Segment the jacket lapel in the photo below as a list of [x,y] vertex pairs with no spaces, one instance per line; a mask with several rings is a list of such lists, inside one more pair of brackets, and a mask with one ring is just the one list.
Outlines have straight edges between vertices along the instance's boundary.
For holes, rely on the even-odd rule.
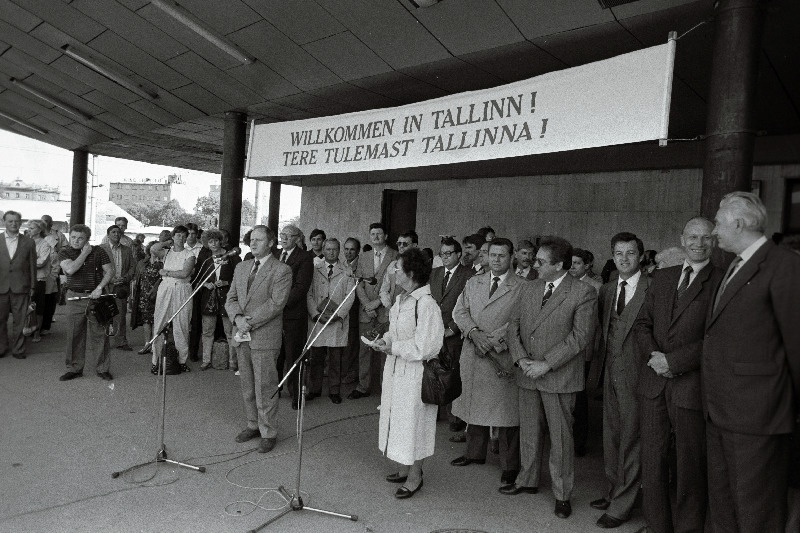
[[622,332],[623,338],[627,336],[635,320],[644,301],[645,295],[649,285],[649,279],[646,275],[642,274],[636,288],[634,295],[628,304],[626,305],[621,317],[620,317],[624,324],[624,328]]
[[[707,282],[713,269],[713,265],[710,261],[701,271],[697,273],[696,277],[686,290],[681,299],[674,303],[677,293],[677,285],[679,281],[675,279],[671,280],[675,289],[672,294],[670,304],[673,308],[671,324],[674,324],[675,322],[697,296],[701,292],[703,284]],[[679,277],[683,274],[681,270]]]
[[[568,273],[548,300],[544,307],[541,308],[535,318],[532,328],[535,331],[544,320],[547,317],[565,300],[572,286],[572,281],[571,277]],[[543,282],[536,285],[543,291],[547,283]],[[543,297],[545,292],[538,293]],[[534,306],[538,303],[534,302]]]
[[508,293],[517,281],[517,277],[514,273],[509,270],[505,280],[501,283],[499,283],[497,288],[492,296],[488,300],[486,305],[488,306],[501,297],[505,294]]
[[1,253],[7,257],[9,262],[11,261],[11,258],[6,245],[5,240],[5,232],[3,231],[1,236],[0,234],[0,253]]
[[[392,260],[389,255],[389,247],[387,246],[384,250],[383,257],[378,269],[374,275],[377,279],[381,279],[389,264]],[[372,258],[374,266],[374,251]]]
[[259,285],[263,282],[267,275],[269,270],[272,266],[272,261],[278,261],[269,253],[260,263],[259,268],[253,280],[249,292],[247,289],[247,282],[255,260],[252,260],[247,271],[247,275],[244,279],[244,289],[246,294],[245,305],[248,304],[252,294],[254,294]]
[[[715,321],[721,312],[739,290],[747,284],[758,271],[762,262],[765,260],[771,248],[774,244],[767,240],[756,252],[734,275],[723,292],[717,305],[712,307],[712,314],[711,319],[708,325]],[[717,287],[712,302],[716,301],[717,293],[720,287]]]

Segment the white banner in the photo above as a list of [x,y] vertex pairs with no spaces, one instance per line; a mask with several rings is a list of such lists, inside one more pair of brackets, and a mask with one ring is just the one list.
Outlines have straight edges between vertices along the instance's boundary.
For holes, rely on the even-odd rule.
[[554,72],[499,87],[449,96],[395,108],[381,109],[321,118],[252,126],[246,173],[247,177],[270,177],[369,171],[456,163],[598,147],[666,138],[668,121],[674,52],[674,39],[668,43],[582,66]]

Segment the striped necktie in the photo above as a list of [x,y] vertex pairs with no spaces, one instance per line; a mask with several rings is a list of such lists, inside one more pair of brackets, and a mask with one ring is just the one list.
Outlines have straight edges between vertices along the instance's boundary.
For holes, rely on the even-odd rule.
[[620,289],[618,299],[617,298],[616,312],[619,317],[624,311],[625,307],[626,291],[625,286],[626,288],[627,282],[622,280],[619,285],[620,285]]
[[248,278],[247,283],[247,292],[249,292],[251,286],[254,279],[256,275],[260,264],[259,260],[255,260],[252,271],[251,272]]
[[542,309],[544,307],[550,298],[552,296],[554,287],[554,283],[551,282],[547,284],[547,288],[542,300],[541,305]]
[[687,265],[683,271],[683,277],[681,282],[677,290],[677,296],[676,301],[680,299],[688,288],[690,284],[690,277],[692,270],[691,266]]

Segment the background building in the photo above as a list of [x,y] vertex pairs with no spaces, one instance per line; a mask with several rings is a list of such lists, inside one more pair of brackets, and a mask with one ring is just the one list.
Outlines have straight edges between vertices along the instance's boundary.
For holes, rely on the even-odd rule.
[[58,187],[45,186],[36,184],[29,184],[18,178],[9,182],[0,182],[0,199],[5,200],[28,200],[51,201],[60,201],[60,191]]
[[126,209],[138,204],[166,204],[175,198],[175,186],[184,184],[179,174],[172,174],[162,178],[128,178],[121,181],[109,183],[109,200]]

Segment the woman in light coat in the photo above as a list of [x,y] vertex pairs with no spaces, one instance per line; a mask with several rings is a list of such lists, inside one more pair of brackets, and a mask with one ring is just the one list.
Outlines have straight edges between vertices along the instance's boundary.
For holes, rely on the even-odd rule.
[[379,427],[379,449],[390,459],[401,464],[399,471],[385,477],[390,482],[404,483],[394,494],[399,499],[412,497],[423,486],[422,471],[423,460],[434,453],[437,406],[421,403],[421,392],[423,361],[437,357],[443,343],[444,328],[439,307],[431,295],[428,283],[431,271],[431,262],[421,249],[410,248],[399,255],[395,269],[396,281],[406,292],[396,300],[389,313],[390,319],[389,331],[379,340],[374,343],[374,348],[387,354],[384,370]]

